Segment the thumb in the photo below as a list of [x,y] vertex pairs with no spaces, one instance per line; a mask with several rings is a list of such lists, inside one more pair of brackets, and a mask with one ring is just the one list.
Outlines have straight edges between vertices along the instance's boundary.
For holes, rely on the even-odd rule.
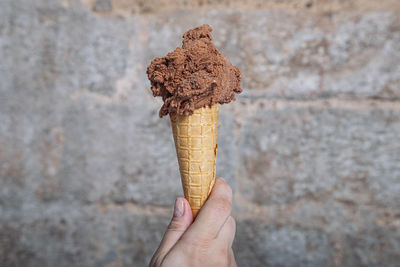
[[187,200],[182,197],[178,197],[175,202],[173,216],[169,225],[166,231],[159,247],[156,253],[158,259],[163,259],[164,257],[177,242],[185,232],[190,225],[191,225],[193,221],[193,217],[191,209],[189,204]]

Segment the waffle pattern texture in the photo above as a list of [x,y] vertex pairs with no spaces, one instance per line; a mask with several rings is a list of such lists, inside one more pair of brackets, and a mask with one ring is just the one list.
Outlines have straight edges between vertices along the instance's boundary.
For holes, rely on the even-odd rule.
[[193,114],[188,116],[182,115],[174,115],[170,116],[171,120],[171,125],[173,133],[178,160],[184,194],[190,204],[194,217],[198,212],[206,200],[214,184],[215,178],[215,170],[217,150],[218,111],[218,103],[212,106],[196,109]]

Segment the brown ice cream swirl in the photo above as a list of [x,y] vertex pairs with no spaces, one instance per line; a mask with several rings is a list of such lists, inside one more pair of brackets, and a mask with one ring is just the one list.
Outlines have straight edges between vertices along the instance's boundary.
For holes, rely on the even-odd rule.
[[154,96],[161,96],[164,102],[159,113],[160,117],[170,114],[188,115],[192,114],[195,109],[216,104],[217,103],[221,104],[228,103],[235,100],[235,93],[243,92],[240,86],[241,77],[241,73],[238,67],[232,65],[228,59],[219,52],[211,41],[212,37],[210,33],[213,29],[207,24],[190,30],[185,33],[182,48],[176,48],[175,51],[169,53],[164,57],[154,59],[146,71],[151,84],[151,89]]

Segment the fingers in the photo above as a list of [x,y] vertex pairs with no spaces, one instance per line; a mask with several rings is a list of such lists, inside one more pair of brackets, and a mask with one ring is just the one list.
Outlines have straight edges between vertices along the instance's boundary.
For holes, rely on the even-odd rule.
[[150,266],[157,266],[156,261],[162,260],[165,256],[181,237],[191,224],[193,222],[193,218],[189,203],[186,199],[182,197],[178,197],[175,202],[174,210],[174,214],[172,219],[165,233],[160,245],[153,258],[151,262]]
[[169,251],[172,246],[176,243],[186,230],[192,223],[193,219],[191,211],[190,206],[186,199],[182,197],[176,199],[174,210],[174,215],[167,229],[160,246],[164,250]]
[[237,266],[233,250],[231,248],[229,254],[230,261],[228,266],[233,267],[237,267]]
[[224,225],[230,215],[232,207],[232,190],[230,186],[221,178],[217,178],[213,189],[208,199],[204,205],[201,209],[196,219],[192,225],[185,234],[183,238],[192,239],[206,239],[210,240],[216,238],[223,225]]
[[223,226],[218,234],[217,239],[218,242],[222,245],[226,244],[229,248],[231,247],[235,236],[236,228],[236,224],[234,218],[231,216],[229,216],[227,220]]

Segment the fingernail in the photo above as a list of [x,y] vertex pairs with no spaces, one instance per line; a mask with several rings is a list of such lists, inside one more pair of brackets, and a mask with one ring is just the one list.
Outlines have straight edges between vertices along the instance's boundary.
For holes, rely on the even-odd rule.
[[174,217],[181,217],[183,215],[184,209],[184,204],[182,199],[181,198],[177,198],[175,202],[174,209]]
[[222,177],[217,177],[220,179],[224,182],[226,182],[226,180]]

